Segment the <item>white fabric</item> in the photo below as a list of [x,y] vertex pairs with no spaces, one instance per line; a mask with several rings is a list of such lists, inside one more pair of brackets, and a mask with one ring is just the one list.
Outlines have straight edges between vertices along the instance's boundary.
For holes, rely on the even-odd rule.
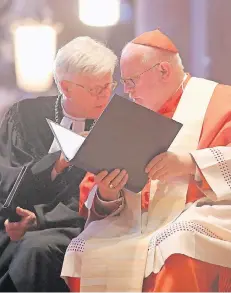
[[[157,182],[152,182],[150,198],[149,213],[141,217],[141,199],[140,194],[136,195],[126,191],[125,196],[127,205],[119,217],[108,217],[103,220],[89,224],[88,228],[78,237],[73,240],[66,253],[61,276],[84,277],[80,270],[84,267],[84,272],[93,270],[86,262],[88,254],[92,252],[89,247],[95,243],[92,238],[104,241],[103,237],[116,242],[118,238],[126,245],[126,238],[139,239],[139,235],[144,235],[149,243],[147,250],[147,256],[140,266],[145,265],[144,276],[159,272],[165,261],[171,254],[180,253],[211,263],[231,267],[231,223],[230,219],[231,211],[230,201],[214,203],[208,197],[193,204],[185,205],[186,193],[188,182],[188,177],[181,181],[175,181],[169,184]],[[196,151],[204,115],[212,93],[217,84],[206,80],[190,78],[173,119],[183,122],[184,126],[174,141],[169,150],[183,152],[187,151],[192,153],[199,167],[203,165],[206,170],[206,164],[213,164],[207,162],[201,163],[198,158],[201,151]],[[99,284],[104,284],[105,280],[95,278],[83,280],[94,285],[93,279]],[[222,184],[222,194],[228,194],[225,180],[219,180],[219,184]],[[83,243],[82,249],[71,249],[73,242],[77,248],[79,242]],[[116,244],[110,252],[116,255]],[[115,267],[114,271],[119,276],[119,268]],[[214,253],[218,247],[222,254]],[[92,267],[101,265],[99,260]],[[120,255],[120,259],[126,259],[126,255]],[[107,273],[113,268],[107,267]],[[105,259],[111,255],[105,254]],[[132,264],[128,269],[133,270]],[[136,257],[133,262],[135,268]]]
[[[191,78],[187,85],[175,112],[173,118],[183,124],[183,127],[171,145],[168,151],[179,153],[190,153],[197,148],[204,118],[208,105],[217,83],[203,79]],[[151,184],[149,209],[148,212],[147,226],[142,229],[145,233],[155,231],[153,234],[151,239],[155,239],[157,233],[158,233],[168,225],[178,218],[186,208],[185,204],[190,176],[183,177],[176,179],[171,182],[164,182],[152,181]],[[153,272],[158,272],[166,259],[164,257],[161,261],[155,253],[148,253],[148,255],[145,272],[145,278]],[[171,252],[176,248],[171,245]]]
[[[196,149],[197,149],[205,113],[207,109],[209,102],[217,83],[203,79],[191,78],[188,83],[181,98],[177,108],[174,114],[173,119],[183,124],[182,128],[171,145],[168,151],[178,153],[188,153]],[[146,230],[154,231],[166,223],[172,220],[183,211],[185,207],[186,197],[190,175],[168,183],[155,181],[151,181],[151,190],[150,194],[151,200],[148,216],[148,222]]]
[[[119,217],[113,217],[109,216],[104,219],[100,221],[95,221],[90,223],[86,229],[77,237],[72,240],[67,250],[65,255],[64,262],[61,274],[64,277],[68,276],[73,277],[81,277],[82,261],[83,253],[85,249],[85,240],[92,238],[90,237],[104,238],[105,234],[107,235],[107,238],[111,238],[118,237],[121,235],[139,235],[141,230],[141,218],[137,215],[141,214],[141,194],[134,196],[131,192],[125,195],[126,204],[124,209]],[[124,220],[126,220],[126,225],[124,224]],[[136,212],[139,211],[139,214]]]
[[218,200],[222,200],[231,199],[231,147],[216,147],[212,148],[194,151],[191,153],[199,168],[208,183],[212,190],[204,191],[208,197],[215,201]]
[[91,209],[96,193],[98,186],[99,185],[94,185],[90,192],[89,193],[88,197],[85,203],[86,208],[89,210]]

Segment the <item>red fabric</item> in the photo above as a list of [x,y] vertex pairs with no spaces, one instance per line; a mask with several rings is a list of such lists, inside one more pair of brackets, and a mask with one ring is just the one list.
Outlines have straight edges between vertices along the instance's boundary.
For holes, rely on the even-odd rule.
[[94,186],[95,184],[94,179],[94,175],[88,172],[85,176],[81,183],[79,187],[80,191],[79,207],[79,211],[80,215],[86,219],[87,219],[88,215],[88,211],[85,205],[85,203],[88,197],[89,193]]
[[68,277],[67,280],[68,286],[71,292],[80,292],[80,278]]
[[178,254],[174,254],[167,259],[164,266],[161,271],[157,274],[152,273],[148,278],[144,279],[143,288],[142,292],[229,292],[231,288],[231,269],[225,268],[218,266],[210,264],[197,260],[191,258],[184,255]]

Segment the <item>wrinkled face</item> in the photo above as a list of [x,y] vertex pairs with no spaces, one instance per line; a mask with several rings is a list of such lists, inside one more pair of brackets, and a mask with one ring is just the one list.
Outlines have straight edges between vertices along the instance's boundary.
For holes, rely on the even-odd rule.
[[112,75],[109,73],[103,76],[96,76],[89,74],[78,74],[71,78],[71,81],[67,80],[63,80],[60,85],[65,96],[63,105],[66,112],[70,115],[79,118],[84,118],[97,119],[101,114],[107,105],[113,89],[115,85],[112,79]]
[[167,62],[161,62],[157,57],[148,59],[149,60],[143,63],[144,54],[140,48],[133,44],[129,44],[125,50],[122,54],[120,62],[121,74],[121,80],[124,85],[124,91],[130,95],[135,101],[137,103],[155,111],[156,111],[163,105],[166,100],[166,85],[167,87],[166,78],[162,76],[166,71]]

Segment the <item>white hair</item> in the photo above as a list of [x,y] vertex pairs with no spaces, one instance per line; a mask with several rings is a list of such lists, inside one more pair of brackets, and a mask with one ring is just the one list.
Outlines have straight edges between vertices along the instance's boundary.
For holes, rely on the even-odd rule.
[[70,80],[73,74],[80,73],[89,73],[96,76],[100,76],[109,73],[113,74],[117,63],[117,57],[112,50],[108,48],[103,44],[87,36],[75,38],[60,49],[57,54],[54,62],[53,75],[58,88],[61,92],[60,81],[65,79]]
[[122,55],[127,53],[127,48],[130,48],[133,52],[135,48],[139,50],[142,55],[141,63],[146,63],[150,61],[150,59],[154,58],[154,56],[156,60],[163,61],[167,61],[174,65],[179,70],[183,72],[184,68],[181,57],[180,57],[179,53],[175,53],[165,50],[157,48],[141,45],[130,42],[125,45],[125,46],[122,51]]

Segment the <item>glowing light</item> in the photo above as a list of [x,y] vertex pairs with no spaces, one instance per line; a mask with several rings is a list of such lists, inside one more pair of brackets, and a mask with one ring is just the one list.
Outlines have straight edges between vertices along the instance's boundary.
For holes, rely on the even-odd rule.
[[53,76],[52,72],[53,62],[56,52],[56,42],[57,32],[52,26],[40,24],[41,25],[21,25],[17,27],[14,31],[14,41],[15,63],[15,68],[17,84],[20,88],[26,91],[31,92],[40,92],[47,91],[51,86],[53,82]]
[[79,17],[82,22],[87,25],[92,26],[100,27],[116,25],[115,24],[119,21],[120,17],[120,0],[79,0]]

